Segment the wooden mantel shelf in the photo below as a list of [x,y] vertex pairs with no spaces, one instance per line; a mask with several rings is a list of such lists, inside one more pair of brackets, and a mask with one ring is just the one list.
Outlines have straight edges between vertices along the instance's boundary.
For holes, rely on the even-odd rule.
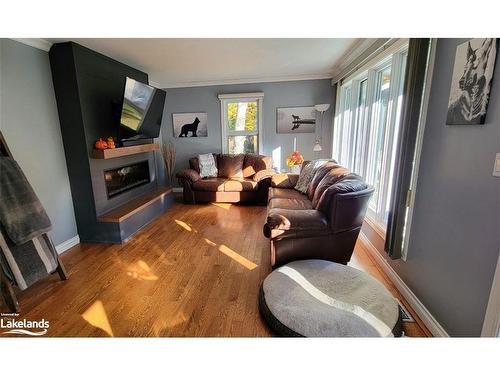
[[147,143],[149,144],[144,144],[125,147],[121,147],[112,149],[99,150],[95,149],[92,152],[92,158],[97,159],[108,159],[121,157],[136,154],[154,151],[159,149],[159,144],[155,143]]
[[97,217],[97,220],[101,222],[109,222],[120,223],[151,204],[164,197],[172,192],[172,187],[164,187],[154,191],[146,194],[129,202],[106,213],[102,215]]

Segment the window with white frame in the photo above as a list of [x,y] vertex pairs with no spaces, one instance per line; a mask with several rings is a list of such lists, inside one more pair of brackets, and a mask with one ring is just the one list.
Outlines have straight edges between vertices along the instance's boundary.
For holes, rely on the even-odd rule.
[[400,116],[407,52],[407,43],[401,42],[392,46],[383,54],[366,64],[366,68],[359,69],[352,75],[341,82],[338,88],[338,97],[333,136],[333,148],[332,157],[352,171],[361,175],[365,181],[374,187],[375,191],[369,203],[368,216],[381,230],[385,231],[390,203],[391,189],[395,158],[395,146],[399,132]]
[[262,108],[264,93],[249,93],[247,94],[221,94],[218,96],[221,102],[222,149],[223,153],[233,154],[246,153],[254,153],[258,154],[262,149]]

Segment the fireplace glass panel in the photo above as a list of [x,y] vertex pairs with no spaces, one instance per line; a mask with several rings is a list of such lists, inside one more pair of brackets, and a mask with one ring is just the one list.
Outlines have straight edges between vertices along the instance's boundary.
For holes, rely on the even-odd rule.
[[112,198],[120,194],[130,190],[149,183],[150,179],[149,166],[148,161],[145,161],[137,163],[105,171],[104,176],[107,193],[108,198]]

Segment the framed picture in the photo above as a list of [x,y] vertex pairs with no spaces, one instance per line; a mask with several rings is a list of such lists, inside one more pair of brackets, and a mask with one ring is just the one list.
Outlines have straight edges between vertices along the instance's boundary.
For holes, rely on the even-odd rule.
[[313,105],[309,107],[295,107],[277,108],[277,133],[315,133],[316,115],[316,111]]
[[172,118],[174,137],[178,138],[191,137],[208,137],[207,117],[207,113],[173,113]]
[[457,47],[452,78],[449,100],[446,125],[473,125],[484,124],[486,116],[492,79],[494,70],[498,44],[498,39],[494,38],[477,38],[462,44]]

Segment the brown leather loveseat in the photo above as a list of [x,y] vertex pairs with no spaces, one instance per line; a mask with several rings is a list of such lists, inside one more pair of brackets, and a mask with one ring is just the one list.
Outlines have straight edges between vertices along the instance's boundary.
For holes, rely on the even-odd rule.
[[268,193],[271,182],[271,177],[275,172],[272,167],[273,162],[271,157],[267,156],[252,154],[239,154],[235,155],[223,154],[213,154],[218,171],[218,177],[201,178],[198,157],[194,157],[189,160],[190,168],[175,174],[183,188],[183,196],[184,202],[190,204],[208,202],[227,202],[231,203],[242,202],[249,202],[266,205],[267,201]]
[[363,181],[361,177],[353,173],[333,162],[328,162],[316,170],[305,195],[294,189],[300,175],[293,174],[277,174],[272,177],[272,184],[269,192],[267,221],[264,226],[264,235],[271,239],[271,263],[274,268],[295,260],[306,259],[323,259],[345,264],[349,263],[365,215],[368,202],[374,190]]

